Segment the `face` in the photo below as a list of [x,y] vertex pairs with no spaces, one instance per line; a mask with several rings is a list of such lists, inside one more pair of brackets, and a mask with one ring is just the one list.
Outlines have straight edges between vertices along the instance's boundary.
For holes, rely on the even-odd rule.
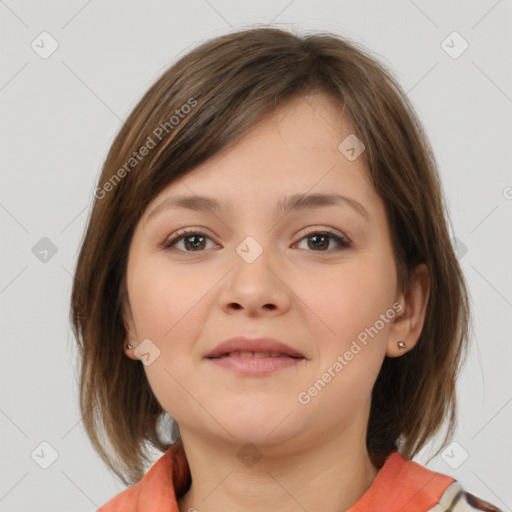
[[[292,100],[263,121],[230,151],[206,163],[166,188],[149,205],[134,232],[127,267],[127,285],[130,308],[128,341],[135,347],[141,344],[147,364],[143,366],[151,387],[160,404],[178,423],[183,436],[185,430],[223,442],[271,444],[313,442],[320,435],[335,435],[352,425],[366,426],[371,391],[385,355],[396,356],[398,320],[403,297],[398,293],[396,270],[384,204],[371,185],[362,155],[351,162],[337,147],[352,131],[335,100],[320,94]],[[204,356],[220,343],[235,336],[270,337],[285,343],[305,356],[293,364],[263,375],[237,373]],[[220,203],[218,209],[193,209],[171,203],[177,196],[207,197]],[[317,195],[315,199],[287,210],[277,208],[294,195]],[[337,203],[320,200],[326,194],[343,196]],[[135,359],[134,350],[126,350],[128,356]]]

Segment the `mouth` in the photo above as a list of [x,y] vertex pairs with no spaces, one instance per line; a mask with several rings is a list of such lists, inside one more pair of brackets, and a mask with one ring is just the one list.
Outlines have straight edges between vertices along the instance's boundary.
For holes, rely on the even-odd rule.
[[249,338],[245,336],[236,336],[219,344],[204,356],[209,359],[227,357],[258,358],[280,358],[284,356],[294,358],[305,358],[304,354],[297,349],[273,338]]
[[304,357],[291,355],[279,352],[259,352],[237,351],[226,353],[213,357],[206,357],[209,359],[234,358],[255,358],[259,359],[268,358],[285,358],[300,359],[304,359]]
[[238,336],[223,342],[204,356],[208,360],[219,367],[239,375],[254,376],[268,375],[277,371],[300,366],[306,362],[306,357],[296,349],[278,340],[270,338],[249,338],[245,336]]
[[206,359],[212,362],[215,366],[239,376],[254,377],[266,376],[281,371],[286,370],[290,371],[303,365],[306,361],[305,357],[281,353],[276,351],[268,352],[233,351],[213,357],[207,357]]

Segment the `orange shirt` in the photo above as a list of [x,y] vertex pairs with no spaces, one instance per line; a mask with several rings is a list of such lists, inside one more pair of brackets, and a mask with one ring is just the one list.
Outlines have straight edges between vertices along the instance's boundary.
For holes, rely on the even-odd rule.
[[[410,512],[477,511],[500,512],[498,508],[464,491],[452,477],[432,471],[417,463],[403,458],[398,451],[394,451],[388,457],[370,487],[358,501],[347,512]],[[138,483],[121,492],[98,510],[98,512],[178,512],[177,499],[187,490],[190,483],[190,473],[181,442],[173,444],[166,453],[161,456]]]

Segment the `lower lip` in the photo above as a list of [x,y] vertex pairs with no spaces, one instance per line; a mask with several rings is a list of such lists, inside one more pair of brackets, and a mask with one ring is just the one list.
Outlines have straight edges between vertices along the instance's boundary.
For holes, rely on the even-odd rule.
[[208,358],[210,361],[219,366],[239,374],[252,375],[267,375],[276,371],[296,366],[305,361],[305,358],[296,358],[284,356],[278,357],[267,357],[263,358],[249,357],[230,357]]

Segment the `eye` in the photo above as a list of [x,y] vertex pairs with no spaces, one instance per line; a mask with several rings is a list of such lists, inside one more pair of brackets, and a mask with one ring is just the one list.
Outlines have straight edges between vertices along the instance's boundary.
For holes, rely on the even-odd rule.
[[[166,240],[161,246],[164,249],[176,248],[178,244],[182,241],[184,242],[183,248],[179,249],[183,252],[199,252],[207,248],[206,241],[211,239],[205,234],[199,231],[189,228],[185,228]],[[351,244],[348,240],[331,231],[325,230],[320,231],[313,230],[308,233],[300,240],[299,244],[304,240],[310,239],[312,243],[308,243],[308,247],[313,249],[317,252],[328,252],[330,242],[333,241],[338,245],[338,248],[333,250],[340,250],[350,248]]]
[[191,229],[183,229],[175,234],[174,236],[168,239],[162,244],[162,248],[166,249],[175,248],[179,242],[183,240],[185,249],[178,249],[184,252],[196,252],[205,249],[205,240],[212,240],[202,232]]
[[351,247],[351,243],[346,239],[338,235],[331,231],[326,230],[324,231],[311,231],[302,238],[299,243],[305,240],[311,240],[311,243],[308,243],[308,247],[315,249],[315,252],[327,252],[329,247],[329,243],[333,240],[338,246],[337,250],[342,250]]

